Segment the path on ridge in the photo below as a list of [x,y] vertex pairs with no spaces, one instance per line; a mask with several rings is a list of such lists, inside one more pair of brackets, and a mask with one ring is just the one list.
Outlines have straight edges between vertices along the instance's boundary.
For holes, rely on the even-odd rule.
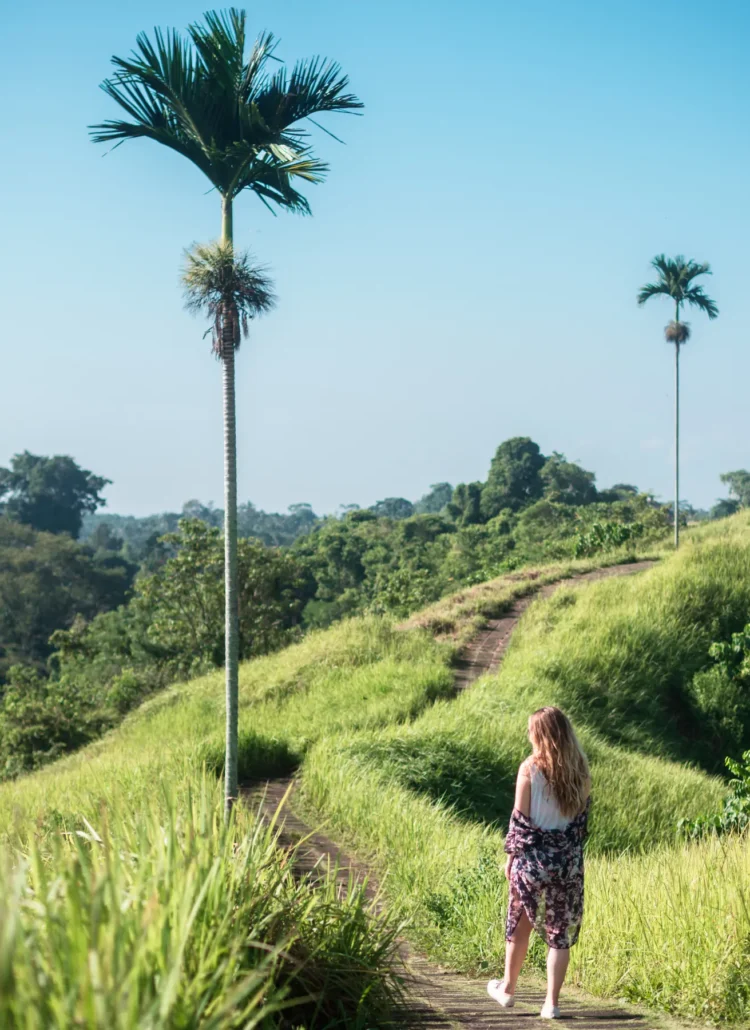
[[[525,1024],[528,1019],[547,1025],[538,1015],[545,996],[542,987],[519,986],[515,1009],[504,1010],[486,994],[486,982],[450,971],[418,954],[408,942],[401,940],[399,951],[407,976],[407,1008],[398,1015],[395,1026],[436,1028],[440,1030],[478,1030],[502,1024],[509,1030],[512,1024]],[[278,820],[281,847],[297,847],[296,868],[300,874],[313,874],[319,867],[336,869],[339,882],[345,890],[352,876],[360,880],[367,879],[368,896],[374,897],[379,889],[371,869],[345,853],[328,837],[312,829],[293,813],[290,804],[294,791],[293,778],[279,778],[241,790],[245,799],[262,799],[262,810],[269,820],[284,804]],[[561,587],[582,584],[611,577],[637,573],[653,566],[654,562],[644,561],[600,569],[549,584],[516,601],[506,615],[488,621],[461,653],[454,666],[456,693],[466,689],[480,676],[497,670],[514,629],[524,612],[533,601],[549,596]],[[633,1026],[655,1026],[656,1020],[649,1021],[639,1012],[583,996],[575,989],[565,989],[563,1023],[574,1022],[581,1030],[616,1029]]]
[[650,560],[622,565],[616,565],[573,576],[541,587],[532,593],[516,601],[508,612],[502,616],[488,621],[485,627],[478,632],[459,657],[455,665],[455,684],[458,691],[464,690],[483,674],[497,671],[514,629],[525,610],[535,601],[549,597],[561,587],[583,584],[616,576],[630,575],[650,568],[656,563]]

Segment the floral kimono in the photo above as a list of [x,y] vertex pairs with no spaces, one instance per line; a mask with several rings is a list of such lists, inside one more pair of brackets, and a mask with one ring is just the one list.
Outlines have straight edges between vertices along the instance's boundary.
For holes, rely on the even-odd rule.
[[589,806],[588,801],[586,807],[564,830],[542,830],[517,810],[513,812],[505,842],[505,851],[513,857],[510,876],[509,905],[506,926],[506,940],[511,940],[524,910],[532,924],[550,947],[556,949],[567,949],[577,942],[583,915],[584,882],[583,843],[586,837]]

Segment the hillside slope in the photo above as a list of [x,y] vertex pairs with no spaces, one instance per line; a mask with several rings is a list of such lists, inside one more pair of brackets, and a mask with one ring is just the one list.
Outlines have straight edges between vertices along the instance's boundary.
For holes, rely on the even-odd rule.
[[[346,747],[346,734],[369,730],[381,735],[387,728],[405,726],[440,699],[452,697],[452,664],[457,648],[484,616],[504,610],[515,600],[542,585],[597,566],[595,559],[533,570],[529,576],[511,575],[440,602],[439,629],[451,626],[451,634],[435,634],[434,615],[428,630],[416,618],[414,628],[401,631],[386,617],[360,617],[309,635],[300,643],[276,654],[243,664],[240,679],[241,777],[246,778],[295,769],[316,740],[339,738]],[[220,672],[166,690],[130,715],[120,727],[99,741],[37,773],[0,786],[0,839],[18,839],[34,825],[74,829],[82,815],[90,817],[103,801],[121,801],[133,805],[152,794],[153,783],[160,780],[179,786],[187,770],[205,764],[218,771],[223,759],[223,690]],[[708,779],[703,781],[710,799],[715,792]],[[462,699],[458,712],[462,713],[468,699]],[[440,707],[433,718],[443,719]],[[605,565],[617,559],[603,558]]]
[[[498,865],[516,765],[526,752],[525,723],[530,710],[553,700],[571,711],[592,760],[596,795],[591,844],[589,911],[601,915],[576,953],[576,975],[587,988],[607,994],[615,990],[680,1012],[740,1019],[745,1005],[729,1001],[728,977],[742,965],[750,924],[738,901],[748,862],[740,841],[727,850],[726,877],[715,883],[706,846],[673,849],[676,820],[716,807],[723,786],[707,772],[713,757],[703,741],[684,737],[684,727],[702,725],[690,686],[713,638],[742,626],[750,609],[750,517],[743,515],[689,535],[682,551],[651,571],[629,578],[561,590],[552,599],[532,605],[517,630],[500,671],[455,698],[451,665],[458,645],[485,616],[503,611],[516,598],[571,571],[560,567],[506,578],[446,600],[402,630],[383,617],[357,618],[315,634],[281,653],[248,663],[241,669],[241,772],[245,779],[299,770],[306,809],[387,874],[384,887],[394,910],[410,916],[413,936],[433,953],[461,968],[497,968],[503,947],[500,919],[506,890]],[[31,835],[51,850],[59,831],[74,832],[106,810],[135,811],[147,804],[169,818],[173,805],[187,804],[203,765],[219,772],[223,753],[223,697],[221,673],[170,689],[144,706],[107,738],[34,775],[0,786],[0,833],[7,844],[24,846]],[[659,907],[633,915],[625,900],[646,892],[648,882],[661,883],[664,905],[696,891],[701,900],[673,923],[701,949],[701,970],[654,965],[656,955],[675,941]],[[699,943],[700,923],[713,908],[726,923],[726,948],[715,961]],[[608,914],[606,897],[616,881],[623,902],[617,919]],[[170,801],[162,800],[159,785],[169,785]]]

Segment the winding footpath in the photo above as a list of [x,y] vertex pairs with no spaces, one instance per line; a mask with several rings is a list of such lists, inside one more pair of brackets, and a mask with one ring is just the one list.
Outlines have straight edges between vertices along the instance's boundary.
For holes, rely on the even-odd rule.
[[[530,1021],[547,1026],[549,1021],[538,1019],[544,997],[544,988],[519,985],[515,1007],[511,1010],[503,1009],[486,994],[486,980],[478,980],[447,970],[417,953],[406,941],[402,940],[399,949],[407,990],[407,1005],[393,1025],[404,1027],[425,1027],[440,1030],[470,1030],[499,1026],[524,1026]],[[260,797],[263,811],[269,820],[276,816],[280,847],[297,847],[296,866],[299,873],[315,875],[318,869],[336,869],[339,884],[346,890],[351,879],[366,880],[369,897],[377,896],[378,886],[371,869],[346,854],[330,839],[307,825],[293,813],[294,780],[280,777],[242,790],[244,798],[257,804]],[[454,666],[456,694],[469,688],[480,676],[497,671],[515,627],[526,609],[536,600],[550,596],[560,587],[578,585],[614,576],[631,575],[651,567],[655,562],[641,562],[613,566],[561,580],[543,587],[516,602],[506,615],[489,621],[462,652]],[[659,1022],[637,1011],[589,998],[572,988],[565,988],[563,1023],[573,1022],[582,1030],[638,1028],[649,1030]]]

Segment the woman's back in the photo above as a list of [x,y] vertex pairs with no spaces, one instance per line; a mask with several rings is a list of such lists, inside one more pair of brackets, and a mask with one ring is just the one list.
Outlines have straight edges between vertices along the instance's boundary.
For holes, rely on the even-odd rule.
[[572,820],[563,815],[542,771],[537,767],[535,763],[531,762],[529,767],[531,784],[530,817],[533,823],[542,830],[565,830]]

